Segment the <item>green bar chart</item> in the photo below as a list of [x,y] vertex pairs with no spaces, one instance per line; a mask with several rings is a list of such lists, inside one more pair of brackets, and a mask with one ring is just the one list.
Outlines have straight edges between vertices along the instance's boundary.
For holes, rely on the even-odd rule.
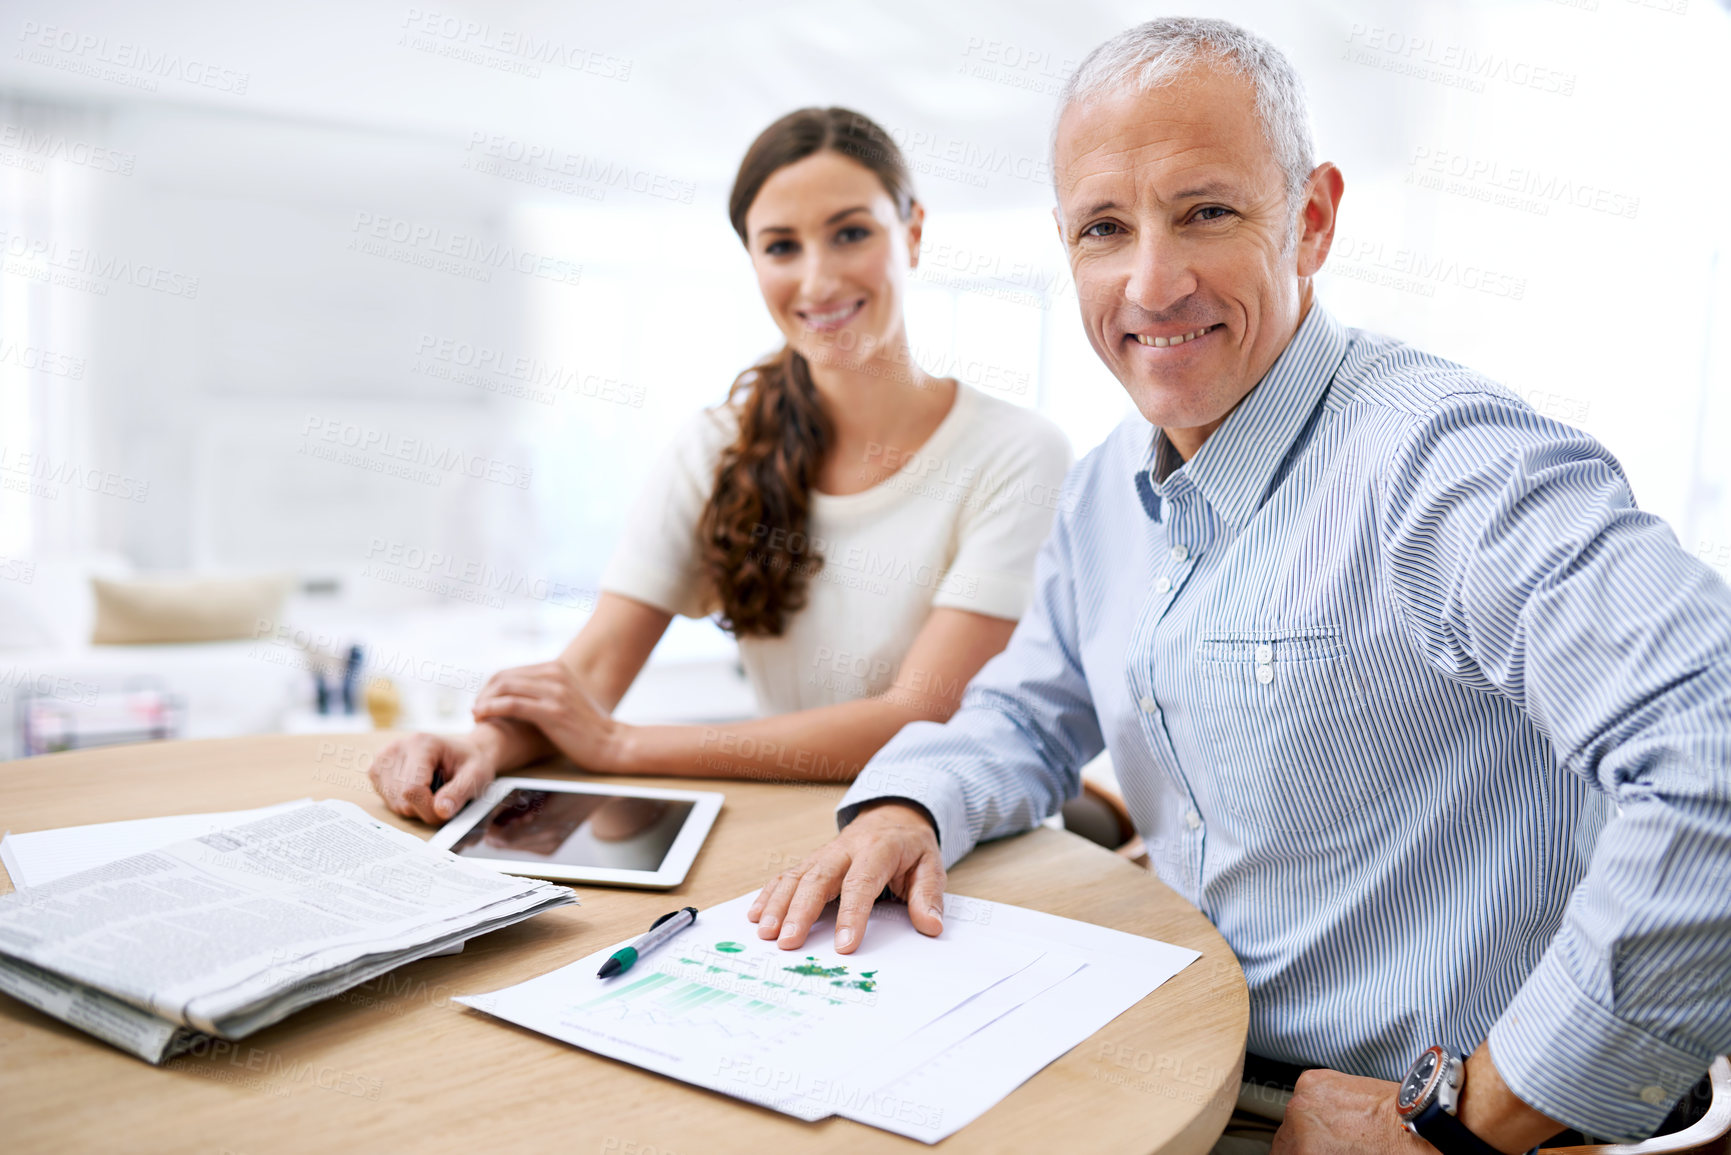
[[586,1017],[670,1027],[708,1027],[727,1037],[762,1039],[773,1037],[802,1017],[798,1010],[681,976],[659,971],[642,977],[579,1004],[575,1009]]

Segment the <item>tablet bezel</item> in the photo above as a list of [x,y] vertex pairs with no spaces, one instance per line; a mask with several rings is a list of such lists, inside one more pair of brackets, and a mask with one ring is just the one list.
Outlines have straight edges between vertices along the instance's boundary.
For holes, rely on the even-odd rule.
[[496,780],[428,839],[430,846],[448,851],[515,789],[524,789],[689,802],[693,805],[657,871],[639,871],[493,858],[470,854],[457,855],[463,860],[507,874],[566,882],[650,889],[667,889],[683,883],[720,810],[724,797],[721,792],[674,790],[628,784],[522,777],[503,777]]

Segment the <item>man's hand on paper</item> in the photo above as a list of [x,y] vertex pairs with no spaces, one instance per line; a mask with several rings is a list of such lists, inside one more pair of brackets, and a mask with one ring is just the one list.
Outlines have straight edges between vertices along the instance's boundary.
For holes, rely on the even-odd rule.
[[[483,740],[487,730],[486,726],[467,736],[414,735],[391,742],[373,761],[368,773],[378,793],[393,812],[437,825],[454,816],[461,807],[484,790],[496,775],[498,762],[493,751]],[[436,769],[445,781],[435,798],[430,787]]]
[[796,866],[773,877],[752,903],[747,916],[757,923],[761,939],[777,938],[780,949],[798,949],[830,900],[840,896],[835,942],[837,953],[851,953],[862,939],[871,910],[886,885],[906,902],[913,927],[931,937],[941,933],[943,900],[946,878],[936,834],[923,810],[903,803],[887,801],[867,805],[836,838]]

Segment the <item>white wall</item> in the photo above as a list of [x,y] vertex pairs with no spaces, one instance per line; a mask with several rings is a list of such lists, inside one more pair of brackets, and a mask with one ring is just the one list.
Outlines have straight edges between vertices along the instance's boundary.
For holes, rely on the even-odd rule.
[[[635,486],[675,420],[721,397],[736,372],[775,343],[722,203],[739,153],[763,124],[801,103],[847,103],[881,119],[907,148],[931,217],[909,324],[928,364],[1048,412],[1086,449],[1127,411],[1122,393],[1086,347],[1050,220],[1045,145],[1057,81],[1094,42],[1151,11],[1128,3],[813,6],[699,3],[474,5],[476,38],[405,29],[405,6],[325,3],[245,14],[215,4],[74,2],[45,11],[0,3],[0,27],[23,48],[0,61],[0,123],[128,159],[122,172],[0,141],[0,232],[51,243],[63,264],[77,248],[197,280],[197,296],[112,282],[105,294],[36,282],[44,261],[10,256],[0,274],[0,339],[72,358],[77,375],[0,360],[0,450],[36,449],[145,488],[142,501],[61,483],[53,493],[0,492],[0,555],[115,549],[145,568],[276,568],[340,577],[359,605],[425,600],[424,578],[483,602],[500,587],[568,591],[594,583]],[[1648,0],[1412,5],[1346,1],[1207,5],[1282,42],[1311,85],[1321,150],[1347,172],[1340,243],[1321,297],[1344,320],[1398,335],[1482,369],[1599,436],[1623,458],[1642,502],[1671,520],[1688,545],[1731,573],[1731,345],[1724,158],[1731,17],[1710,0]],[[425,245],[356,252],[357,222],[387,219],[582,266],[573,284],[459,260],[455,272],[405,262]],[[492,481],[421,466],[419,479],[308,454],[325,433],[492,472]],[[480,136],[555,153],[602,180],[537,187],[533,167],[488,171]],[[511,396],[508,377],[460,365],[482,348],[567,378],[555,397]],[[502,34],[527,30],[553,39],[579,67],[512,74]],[[128,44],[180,62],[153,72],[114,62]]]

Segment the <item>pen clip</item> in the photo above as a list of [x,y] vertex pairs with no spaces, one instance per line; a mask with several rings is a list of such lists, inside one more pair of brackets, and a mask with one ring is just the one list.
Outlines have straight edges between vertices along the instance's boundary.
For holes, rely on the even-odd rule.
[[689,911],[694,922],[698,912],[695,907],[685,907],[658,917],[651,925],[650,930],[654,930],[665,922],[673,918],[678,915]]

